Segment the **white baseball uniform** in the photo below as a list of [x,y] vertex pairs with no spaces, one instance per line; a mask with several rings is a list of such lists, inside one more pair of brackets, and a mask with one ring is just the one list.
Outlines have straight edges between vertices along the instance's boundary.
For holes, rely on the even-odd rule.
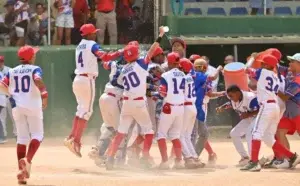
[[[248,151],[250,154],[251,150],[251,140],[252,134],[251,134],[255,119],[255,117],[251,117],[249,118],[243,119],[231,130],[230,135],[233,141],[233,143],[237,151],[241,156],[242,157],[249,157],[249,156],[243,145],[241,137],[246,134],[246,139],[248,147]],[[255,94],[251,92],[242,91],[242,100],[238,102],[231,101],[231,104],[233,108],[236,112],[240,114],[246,112],[251,112],[255,111],[259,109],[259,105]]]
[[256,117],[255,124],[253,128],[252,137],[253,140],[263,140],[268,146],[272,147],[275,142],[275,135],[280,118],[280,109],[278,105],[277,93],[279,88],[279,80],[277,74],[272,71],[264,69],[257,69],[254,77],[257,81],[257,99],[260,105],[260,109],[258,114]]
[[193,144],[191,140],[191,137],[194,126],[194,124],[196,120],[197,110],[195,105],[196,97],[195,87],[193,78],[191,74],[187,74],[186,76],[185,74],[185,89],[184,94],[185,92],[184,115],[183,124],[181,132],[180,141],[182,145],[182,151],[185,158],[191,158],[189,157],[198,158],[198,156],[196,152]]
[[119,133],[127,134],[131,125],[135,120],[141,128],[141,133],[145,135],[146,134],[153,134],[152,125],[151,120],[149,115],[146,101],[147,77],[149,74],[147,70],[148,65],[143,59],[139,59],[135,62],[132,62],[124,65],[120,75],[118,79],[118,83],[124,87],[123,96],[123,101],[120,118],[120,124],[118,128]]
[[78,46],[76,48],[76,52],[75,56],[76,60],[76,67],[75,72],[76,76],[73,82],[73,92],[75,95],[78,104],[77,109],[76,116],[77,116],[86,120],[89,120],[93,111],[93,106],[95,95],[95,79],[98,75],[98,67],[97,56],[92,52],[100,49],[98,44],[94,41],[82,39]]
[[27,64],[25,65],[19,65],[14,68],[9,70],[9,72],[2,81],[3,84],[8,86],[9,92],[12,97],[15,101],[15,105],[13,109],[13,116],[16,124],[17,130],[17,143],[27,145],[30,139],[37,139],[38,141],[42,141],[44,135],[43,122],[42,100],[40,91],[36,85],[35,86],[34,80],[42,78],[42,71],[40,67],[33,65]]
[[168,104],[170,105],[171,113],[165,113],[163,108],[162,114],[161,112],[158,128],[157,135],[157,139],[166,139],[168,136],[170,140],[180,139],[181,132],[183,124],[185,95],[184,93],[185,87],[185,74],[177,68],[174,68],[162,74],[161,85],[167,88],[166,96],[164,99],[163,105]]

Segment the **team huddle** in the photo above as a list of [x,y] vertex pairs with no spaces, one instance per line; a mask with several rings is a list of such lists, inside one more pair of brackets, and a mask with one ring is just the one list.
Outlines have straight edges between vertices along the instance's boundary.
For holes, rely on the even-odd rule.
[[[296,131],[300,132],[300,116],[299,112],[300,98],[300,55],[289,56],[290,68],[279,66],[281,55],[279,50],[273,48],[262,52],[252,58],[261,63],[260,68],[252,68],[253,60],[249,60],[244,68],[249,77],[249,82],[256,85],[248,90],[242,90],[238,84],[227,85],[226,91],[216,92],[212,90],[212,83],[223,70],[222,66],[218,67],[214,73],[210,75],[206,74],[208,64],[206,60],[197,55],[192,55],[188,60],[185,56],[186,43],[178,37],[171,41],[172,51],[165,57],[162,49],[159,45],[164,35],[164,28],[160,27],[159,36],[150,48],[145,56],[141,56],[138,42],[134,41],[128,43],[124,48],[114,52],[104,52],[99,45],[95,42],[97,29],[91,24],[85,24],[80,29],[83,39],[76,48],[76,63],[75,76],[72,87],[78,104],[71,131],[69,135],[64,141],[64,145],[78,157],[82,157],[81,150],[81,138],[93,111],[93,105],[95,97],[95,80],[98,75],[98,60],[105,69],[110,71],[109,81],[105,86],[104,92],[99,99],[99,105],[103,121],[101,128],[101,133],[96,145],[89,151],[89,156],[99,166],[105,166],[107,170],[111,170],[126,163],[130,166],[148,169],[156,166],[150,153],[153,141],[157,141],[161,157],[158,169],[192,169],[201,168],[206,165],[200,161],[199,157],[204,149],[209,153],[209,163],[216,163],[216,154],[212,149],[208,140],[208,130],[206,124],[206,112],[205,100],[209,97],[216,97],[227,96],[230,101],[221,106],[216,108],[216,113],[232,107],[240,116],[241,120],[230,132],[236,150],[241,155],[241,159],[238,163],[243,171],[260,171],[262,167],[289,168],[295,168],[300,162],[300,158],[297,154],[290,152],[286,134],[292,134]],[[46,108],[48,95],[46,88],[42,80],[42,70],[34,64],[37,49],[29,46],[19,48],[18,55],[22,64],[10,70],[1,81],[0,90],[14,99],[13,114],[16,123],[17,131],[17,150],[19,169],[17,176],[19,184],[25,184],[30,175],[31,162],[43,138],[43,114],[42,109]],[[274,151],[274,159],[267,163],[264,159],[258,160],[262,140]],[[242,141],[242,135],[246,135],[248,149],[244,148]],[[170,140],[173,145],[169,156],[166,140]],[[27,145],[30,140],[28,151],[26,152]]]

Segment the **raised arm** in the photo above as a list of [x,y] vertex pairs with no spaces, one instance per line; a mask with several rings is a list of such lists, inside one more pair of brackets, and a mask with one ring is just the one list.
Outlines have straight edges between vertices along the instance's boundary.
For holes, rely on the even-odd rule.
[[207,78],[209,78],[209,80],[213,81],[217,79],[219,77],[219,73],[222,72],[223,68],[221,65],[219,66],[218,67],[215,72],[215,73],[211,75]]

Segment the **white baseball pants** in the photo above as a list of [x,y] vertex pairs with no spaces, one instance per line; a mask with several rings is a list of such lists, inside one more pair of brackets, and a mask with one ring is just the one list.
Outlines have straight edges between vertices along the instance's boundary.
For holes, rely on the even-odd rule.
[[74,80],[73,83],[73,92],[75,95],[77,102],[78,106],[77,107],[76,117],[77,116],[86,120],[89,120],[93,112],[93,106],[95,95],[95,80],[93,77],[89,77],[81,76],[77,75]]
[[43,116],[43,114],[42,109],[28,109],[19,107],[15,107],[12,111],[14,120],[15,120],[17,131],[17,143],[27,145],[31,139],[35,139],[39,141],[42,141],[44,137]]
[[191,140],[191,137],[195,122],[197,113],[197,109],[196,109],[195,105],[186,105],[188,106],[184,106],[184,115],[183,124],[180,137],[180,141],[182,145],[182,151],[185,158],[191,158],[189,157],[198,158],[198,156],[196,152],[193,144]]
[[150,97],[147,97],[148,108],[151,121],[153,126],[153,130],[156,131],[157,131],[157,127],[156,112],[156,104],[157,102]]
[[100,96],[99,101],[99,106],[103,121],[103,125],[104,125],[107,127],[112,127],[116,130],[119,125],[120,117],[120,111],[121,107],[120,102],[120,98],[109,95],[106,93],[104,93]]
[[[236,150],[240,155],[242,157],[249,157],[249,153],[251,153],[251,150],[252,130],[255,120],[255,118],[251,117],[252,118],[247,118],[242,120],[231,130],[230,135]],[[246,135],[246,139],[248,147],[248,154],[247,151],[245,149],[241,137],[244,135]]]

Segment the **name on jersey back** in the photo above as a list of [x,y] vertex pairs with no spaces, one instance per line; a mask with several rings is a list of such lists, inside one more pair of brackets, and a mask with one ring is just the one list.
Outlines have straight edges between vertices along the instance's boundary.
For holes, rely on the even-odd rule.
[[129,66],[125,68],[123,68],[122,73],[125,74],[134,70],[133,67],[134,66]]
[[78,45],[77,48],[79,50],[86,49],[86,44],[80,44],[82,45]]
[[16,74],[17,74],[20,73],[18,74],[28,73],[32,72],[32,69],[21,69],[17,70],[19,69],[14,69],[13,73],[14,72]]
[[173,72],[173,75],[176,77],[183,77],[185,75],[181,72]]

